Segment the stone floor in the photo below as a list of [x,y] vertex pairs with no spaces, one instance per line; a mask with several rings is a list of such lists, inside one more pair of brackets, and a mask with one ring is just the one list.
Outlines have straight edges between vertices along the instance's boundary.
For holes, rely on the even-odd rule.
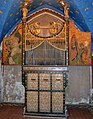
[[[2,105],[4,106],[0,106],[0,119],[36,119],[38,118],[30,117],[24,117],[23,114],[23,107],[22,106],[18,106],[14,105],[16,106],[12,105]],[[93,116],[88,109],[79,107],[68,107],[68,112],[69,116],[68,119],[93,119]],[[43,116],[42,119],[44,119]],[[40,117],[39,119],[41,119]],[[54,119],[53,117],[52,119]]]

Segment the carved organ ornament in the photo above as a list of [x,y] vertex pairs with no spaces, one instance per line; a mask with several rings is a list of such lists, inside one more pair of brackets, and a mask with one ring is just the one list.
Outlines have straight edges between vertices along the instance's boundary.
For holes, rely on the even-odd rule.
[[[31,34],[37,36],[35,37],[45,38],[49,38],[55,36],[61,32],[64,27],[64,23],[65,22],[61,23],[58,21],[50,21],[49,24],[45,25],[45,26],[40,24],[39,22],[35,22],[30,24],[29,22],[27,26],[28,26],[28,29],[27,29]],[[47,34],[44,35],[43,32],[45,31]]]
[[60,23],[59,21],[59,24],[57,20],[57,22],[53,21],[51,22],[50,20],[48,24],[50,25],[43,26],[41,25],[40,27],[40,23],[36,22],[32,23],[28,23],[26,26],[26,31],[25,44],[25,48],[26,52],[28,50],[34,49],[38,47],[45,41],[49,44],[55,48],[62,50],[65,50],[66,48],[65,44],[66,44],[65,34],[66,26],[65,28],[65,23]]

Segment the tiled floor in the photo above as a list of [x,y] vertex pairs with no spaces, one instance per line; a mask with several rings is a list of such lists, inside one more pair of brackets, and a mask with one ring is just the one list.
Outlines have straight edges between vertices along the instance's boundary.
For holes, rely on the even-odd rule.
[[[33,118],[34,117],[24,117],[23,114],[23,107],[22,106],[18,106],[4,105],[5,106],[0,106],[0,119],[33,119]],[[68,112],[69,116],[68,119],[93,119],[93,115],[88,111],[88,109],[76,107],[70,107],[68,108]],[[35,119],[36,119],[38,118],[34,118]],[[40,117],[39,119],[41,119]]]

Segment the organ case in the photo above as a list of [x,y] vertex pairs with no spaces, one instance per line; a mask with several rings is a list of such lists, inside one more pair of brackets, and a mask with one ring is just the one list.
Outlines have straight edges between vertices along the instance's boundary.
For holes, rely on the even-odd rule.
[[68,63],[68,22],[66,18],[65,20],[65,17],[58,14],[50,10],[46,9],[43,10],[27,18],[23,18],[23,51],[22,49],[23,55],[23,64],[22,68],[23,74],[23,83],[25,87],[25,115],[37,116],[41,116],[66,117],[65,96],[65,89],[67,84],[66,83],[68,79],[68,67],[67,69]]

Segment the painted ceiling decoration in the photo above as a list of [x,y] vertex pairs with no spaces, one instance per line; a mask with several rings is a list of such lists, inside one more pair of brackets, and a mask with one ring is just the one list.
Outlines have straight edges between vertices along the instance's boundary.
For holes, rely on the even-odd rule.
[[[0,43],[4,37],[10,34],[12,30],[16,27],[17,24],[21,22],[22,15],[21,10],[21,6],[22,2],[26,1],[24,0],[0,0]],[[74,21],[76,25],[81,31],[90,32],[92,33],[92,41],[93,39],[93,0],[66,0],[66,1],[69,5],[69,13],[70,19],[74,20]],[[29,11],[28,15],[29,15],[39,10],[46,8],[51,9],[61,14],[63,14],[63,9],[60,3],[57,2],[57,0],[30,0],[28,1],[32,3],[28,5],[30,6],[28,7]]]

